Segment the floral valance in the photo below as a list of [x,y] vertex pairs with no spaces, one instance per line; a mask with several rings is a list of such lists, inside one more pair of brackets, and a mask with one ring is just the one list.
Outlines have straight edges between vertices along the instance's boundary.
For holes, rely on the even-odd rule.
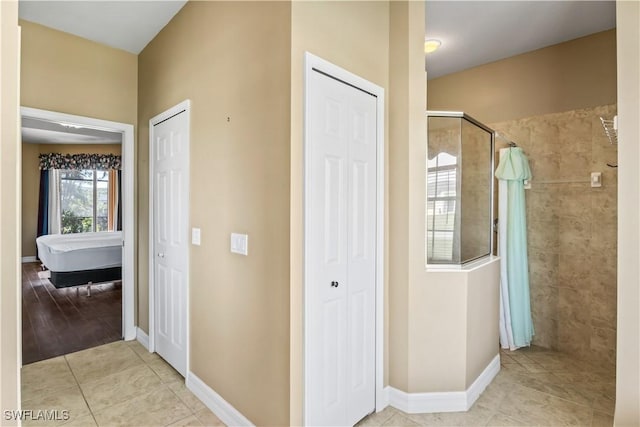
[[39,170],[58,169],[74,170],[89,169],[106,170],[113,169],[117,170],[121,169],[121,156],[112,154],[71,154],[48,153],[39,155]]

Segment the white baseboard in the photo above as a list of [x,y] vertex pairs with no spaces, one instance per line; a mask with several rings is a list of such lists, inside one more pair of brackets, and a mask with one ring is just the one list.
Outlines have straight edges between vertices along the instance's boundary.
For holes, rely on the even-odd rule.
[[452,392],[407,393],[389,386],[384,389],[388,391],[390,405],[406,413],[425,413],[448,412],[460,412],[469,410],[484,390],[491,382],[500,370],[500,360],[499,355],[496,355],[474,382],[466,391]]
[[466,411],[466,392],[438,392],[416,393],[409,393],[390,387],[390,405],[397,409],[409,414],[422,413],[455,412]]
[[376,404],[376,412],[379,412],[383,410],[390,405],[390,391],[392,387],[388,386],[384,387],[383,386],[382,392],[378,397],[377,395]]
[[478,377],[467,390],[467,409],[471,407],[480,396],[481,394],[492,381],[499,372],[501,367],[500,360],[500,355],[497,354]]
[[199,378],[190,370],[187,374],[186,383],[187,388],[197,396],[220,420],[228,426],[253,426],[253,423],[249,420],[230,404],[226,401]]
[[142,328],[136,327],[136,339],[145,349],[149,350],[149,336],[141,329]]
[[27,257],[22,257],[22,263],[27,263],[36,262],[37,260],[36,256],[25,256]]

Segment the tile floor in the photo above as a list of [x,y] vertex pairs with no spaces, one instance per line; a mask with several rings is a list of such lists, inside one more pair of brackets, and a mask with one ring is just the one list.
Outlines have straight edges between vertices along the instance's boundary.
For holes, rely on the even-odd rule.
[[467,413],[407,414],[392,408],[388,408],[361,421],[358,426],[580,426],[612,426],[615,401],[615,371],[611,368],[605,368],[578,361],[568,355],[533,347],[512,352],[501,352],[501,371]]
[[45,422],[38,420],[25,420],[22,425],[114,426],[225,426],[198,398],[184,386],[184,378],[158,356],[150,353],[136,341],[127,342],[119,341],[27,365],[22,368],[22,410],[68,410],[70,417],[67,421]]
[[[58,423],[67,426],[219,426],[225,425],[185,387],[183,378],[156,354],[150,354],[139,343],[118,341],[113,343],[24,366],[22,372],[23,409],[70,410],[71,419]],[[464,413],[407,414],[393,408],[388,408],[363,420],[358,426],[556,426],[564,425],[585,426],[612,426],[615,397],[615,375],[613,370],[578,361],[566,355],[534,347],[514,352],[501,353],[502,369],[471,409]],[[27,421],[24,425],[39,424]]]

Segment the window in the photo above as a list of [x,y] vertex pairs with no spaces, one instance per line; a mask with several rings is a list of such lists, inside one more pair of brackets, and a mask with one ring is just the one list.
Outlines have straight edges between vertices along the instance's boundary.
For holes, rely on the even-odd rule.
[[61,233],[66,234],[108,230],[109,188],[109,172],[104,170],[61,170],[60,179]]
[[430,262],[454,261],[454,233],[456,226],[457,168],[458,170],[457,158],[447,153],[440,153],[428,162],[427,187],[427,220],[428,224],[427,239],[428,251]]

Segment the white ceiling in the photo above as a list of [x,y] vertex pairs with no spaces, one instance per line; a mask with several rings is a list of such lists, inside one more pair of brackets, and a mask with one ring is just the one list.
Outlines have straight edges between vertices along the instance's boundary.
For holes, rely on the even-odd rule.
[[[443,40],[441,49],[427,56],[426,65],[430,79],[508,57],[615,27],[615,1],[441,1],[426,0],[426,36]],[[138,54],[174,16],[187,1],[150,0],[144,1],[44,1],[19,0],[20,18],[80,36],[97,42]]]
[[175,15],[185,4],[187,0],[173,1],[165,0],[157,1],[41,1],[19,0],[19,18],[37,23],[100,43],[136,54],[140,53],[144,48]]
[[438,1],[426,0],[426,37],[442,40],[442,45],[438,51],[427,55],[426,64],[429,79],[441,76],[537,49],[613,28],[615,27],[615,1]]
[[66,124],[31,118],[22,118],[22,142],[26,143],[43,144],[118,144],[122,143],[122,134],[118,132],[113,132],[70,124]]

